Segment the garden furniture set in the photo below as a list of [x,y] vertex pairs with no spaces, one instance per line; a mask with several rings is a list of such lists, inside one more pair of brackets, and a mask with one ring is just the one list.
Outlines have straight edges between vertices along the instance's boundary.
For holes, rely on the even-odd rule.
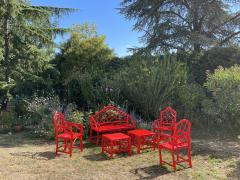
[[[125,112],[120,110],[117,108],[113,106],[105,106],[105,107],[90,117],[90,142],[93,143],[96,138],[95,142],[97,146],[98,145],[100,137],[101,134],[106,133],[122,132],[135,129],[136,127],[136,122],[130,115]],[[96,134],[96,136],[93,136],[94,131]]]
[[[191,143],[190,134],[191,124],[187,119],[183,119],[177,122],[177,112],[169,106],[160,112],[159,119],[155,120],[152,125],[152,131],[144,129],[136,129],[136,121],[127,113],[113,106],[105,106],[105,107],[90,117],[90,142],[99,145],[100,138],[102,142],[102,153],[108,154],[111,158],[115,153],[126,152],[130,157],[132,154],[132,146],[137,148],[137,152],[139,155],[142,149],[154,149],[157,147],[159,151],[159,157],[160,165],[167,164],[173,167],[175,172],[177,164],[184,162],[187,162],[191,168],[192,167],[191,156]],[[56,155],[60,152],[66,153],[72,156],[72,148],[79,148],[82,152],[83,148],[82,138],[83,134],[83,124],[73,123],[66,121],[63,114],[57,111],[54,115],[54,121],[56,136]],[[172,163],[164,161],[162,155],[162,151],[163,149],[171,151],[172,159]],[[187,150],[187,158],[180,156],[180,152],[183,148]],[[63,139],[63,150],[60,151],[59,140]],[[79,142],[79,146],[74,145],[77,139]]]

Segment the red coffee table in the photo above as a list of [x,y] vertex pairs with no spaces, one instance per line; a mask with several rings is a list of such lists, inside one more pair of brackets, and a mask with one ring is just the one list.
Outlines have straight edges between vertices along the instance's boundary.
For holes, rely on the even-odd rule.
[[153,132],[148,130],[142,129],[136,129],[138,130],[134,130],[128,131],[128,135],[131,137],[132,145],[136,146],[137,148],[137,153],[140,154],[140,151],[144,149],[146,149],[153,148],[151,149],[155,150],[155,147],[154,138],[156,134],[156,133]]
[[127,152],[130,157],[132,153],[131,144],[131,140],[130,136],[127,135],[122,133],[115,133],[113,134],[103,134],[102,137],[102,153],[107,153],[112,157],[114,153]]

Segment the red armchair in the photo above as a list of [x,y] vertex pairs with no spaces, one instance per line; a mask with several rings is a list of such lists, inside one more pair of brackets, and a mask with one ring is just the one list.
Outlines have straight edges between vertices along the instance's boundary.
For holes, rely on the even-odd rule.
[[[191,123],[186,119],[181,119],[176,125],[175,123],[173,135],[170,141],[161,144],[160,143],[158,148],[159,150],[160,167],[163,163],[167,164],[173,167],[175,172],[177,164],[184,162],[186,162],[188,163],[190,168],[192,167],[191,154],[191,137],[190,139]],[[165,150],[171,151],[172,155],[172,163],[167,162],[162,160],[162,155],[161,150],[163,149],[167,149]],[[187,149],[187,159],[181,156],[180,155],[180,150],[182,149]]]
[[[79,148],[82,152],[83,150],[83,145],[82,140],[83,132],[83,128],[82,124],[79,124],[66,121],[64,115],[60,112],[55,112],[54,117],[55,136],[56,144],[56,157],[58,154],[58,152],[62,152],[70,155],[71,158],[72,154],[72,148]],[[59,142],[62,140],[63,140],[63,149],[61,150],[58,149],[62,147],[62,146],[59,146]],[[75,143],[78,138],[79,142],[79,146],[76,146]]]
[[169,107],[166,108],[160,112],[159,119],[155,120],[152,125],[152,129],[158,136],[157,140],[158,142],[162,140],[167,139],[172,136],[173,130],[173,128],[176,123],[177,118],[177,114],[175,110],[173,108]]

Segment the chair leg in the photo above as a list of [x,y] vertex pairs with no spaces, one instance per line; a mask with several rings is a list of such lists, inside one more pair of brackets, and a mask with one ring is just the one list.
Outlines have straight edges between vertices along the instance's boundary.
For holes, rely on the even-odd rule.
[[56,137],[56,158],[58,155],[58,139]]
[[73,140],[71,138],[70,143],[70,147],[69,145],[70,153],[70,159],[72,156],[72,150],[73,144]]
[[180,152],[179,151],[181,150],[177,149],[176,151],[177,157],[177,161],[179,161],[179,154]]
[[67,140],[65,138],[64,140],[64,152],[66,152],[67,144]]
[[83,137],[79,138],[80,149],[82,153],[83,150],[83,146],[82,138]]
[[91,127],[90,129],[90,143],[92,143],[92,135],[93,133]]
[[174,171],[176,171],[176,163],[174,154],[174,150],[172,150],[172,158]]
[[162,162],[162,157],[161,148],[159,148],[159,155],[160,165],[161,167],[163,163]]
[[99,139],[99,132],[97,132],[96,144],[98,147]]
[[188,147],[188,155],[189,167],[192,168],[192,164],[191,155],[191,147]]

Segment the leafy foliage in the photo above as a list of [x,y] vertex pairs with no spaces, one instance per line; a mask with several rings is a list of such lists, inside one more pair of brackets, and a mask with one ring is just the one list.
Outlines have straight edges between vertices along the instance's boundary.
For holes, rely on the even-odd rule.
[[58,86],[64,87],[63,97],[67,97],[67,102],[75,102],[80,107],[84,107],[93,106],[97,103],[94,95],[96,88],[100,86],[100,80],[104,77],[105,71],[105,66],[111,61],[114,56],[112,50],[107,47],[104,36],[98,36],[94,27],[87,24],[83,25],[74,27],[70,38],[67,42],[62,45],[61,51],[56,58],[54,63],[55,63],[59,73]]
[[183,112],[185,117],[189,117],[194,118],[194,115],[199,115],[200,109],[201,111],[202,101],[206,99],[206,93],[202,86],[198,84],[194,83],[195,84],[191,83],[180,87],[178,90],[177,97],[176,95],[178,109],[182,111],[180,112]]
[[214,70],[219,66],[223,66],[221,67],[227,68],[236,64],[240,64],[240,48],[238,47],[216,47],[204,52],[205,53],[201,56],[200,56],[196,62],[192,64],[192,69],[193,76],[198,83],[203,84],[206,80],[207,76],[207,72],[214,72]]
[[178,0],[180,1],[172,0],[149,1],[137,0],[122,0],[120,11],[126,18],[135,20],[134,30],[139,31],[143,31],[142,41],[146,43],[146,48],[149,50],[166,51],[176,49],[200,51],[200,49],[217,45],[222,45],[230,43],[238,43],[240,33],[239,29],[240,15],[239,11],[235,13],[229,10],[229,6],[226,5],[224,1],[188,0]]
[[[28,89],[34,90],[37,83],[41,84],[43,86],[44,79],[41,77],[41,73],[50,68],[48,63],[53,53],[53,39],[56,34],[62,34],[68,31],[67,29],[59,28],[57,23],[59,18],[63,15],[65,15],[73,11],[75,9],[37,6],[32,6],[30,2],[26,0],[8,0],[4,1],[0,1],[0,74],[0,83],[0,91],[2,91],[6,94],[2,95],[4,102],[8,96],[18,93],[13,88],[17,86],[18,91],[22,92],[20,86],[25,87],[31,82],[32,86]],[[7,91],[3,90],[7,87]],[[12,90],[10,94],[8,90]],[[32,95],[31,91],[28,95]]]
[[[239,92],[240,86],[240,66],[236,65],[229,68],[225,68],[225,69],[221,67],[215,70],[216,71],[212,74],[208,74],[207,79],[207,83],[206,81],[205,85],[210,92],[212,92],[212,99],[207,102],[205,100],[205,109],[206,107],[205,112],[215,119],[217,122],[223,125],[231,127],[239,127],[240,123],[239,121],[240,111],[240,90]],[[209,108],[210,110],[207,109]]]
[[119,89],[121,94],[128,101],[130,105],[134,107],[142,114],[146,117],[156,117],[161,109],[166,105],[172,102],[172,98],[178,88],[186,82],[187,73],[185,65],[177,61],[173,58],[166,56],[164,58],[144,57],[137,56],[130,60],[128,67],[124,68],[116,77],[113,89],[115,91]]

